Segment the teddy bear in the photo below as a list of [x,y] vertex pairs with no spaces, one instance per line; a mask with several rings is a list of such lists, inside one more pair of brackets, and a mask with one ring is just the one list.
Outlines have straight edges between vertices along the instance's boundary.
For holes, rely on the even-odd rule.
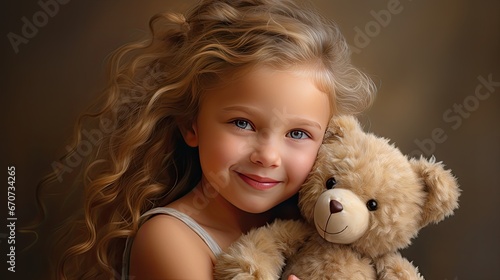
[[226,279],[285,279],[292,274],[302,280],[331,279],[424,279],[413,264],[401,255],[398,250],[408,247],[423,227],[438,222],[451,215],[458,206],[460,191],[457,181],[450,170],[446,170],[441,162],[436,162],[435,158],[409,158],[386,139],[364,131],[356,117],[351,116],[337,116],[331,120],[320,148],[314,166],[300,190],[298,203],[302,220],[276,220],[268,225],[251,230],[230,246],[227,251],[218,256],[214,269],[214,277],[219,280]]

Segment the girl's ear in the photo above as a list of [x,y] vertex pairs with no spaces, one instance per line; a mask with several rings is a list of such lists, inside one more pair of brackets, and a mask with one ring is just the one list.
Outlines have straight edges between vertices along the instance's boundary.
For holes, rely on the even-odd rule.
[[193,121],[190,126],[189,124],[179,125],[179,128],[182,135],[186,144],[191,147],[197,147],[198,145],[198,140],[197,125],[196,121]]

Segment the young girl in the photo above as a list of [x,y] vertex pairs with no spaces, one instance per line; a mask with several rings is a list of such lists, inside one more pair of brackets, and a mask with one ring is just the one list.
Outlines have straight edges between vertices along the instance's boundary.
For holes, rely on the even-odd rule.
[[[337,26],[309,8],[298,5],[290,0],[203,0],[185,15],[167,13],[154,16],[150,23],[152,38],[122,47],[112,56],[109,86],[97,112],[87,114],[99,127],[100,136],[85,169],[84,186],[84,211],[80,220],[70,223],[65,239],[70,245],[59,258],[57,278],[96,279],[124,278],[137,279],[211,279],[216,255],[249,229],[263,225],[277,218],[288,218],[292,212],[285,206],[293,204],[295,195],[311,169],[330,117],[334,115],[359,113],[371,104],[374,93],[373,83],[350,64],[348,47]],[[74,153],[86,133],[78,133]]]

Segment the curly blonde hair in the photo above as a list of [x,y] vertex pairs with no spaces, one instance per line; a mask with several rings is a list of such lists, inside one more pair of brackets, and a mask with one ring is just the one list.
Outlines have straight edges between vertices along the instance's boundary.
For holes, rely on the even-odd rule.
[[[78,152],[78,148],[85,137],[85,127],[95,125],[99,135],[83,169],[83,210],[80,216],[68,222],[61,244],[68,244],[58,260],[56,276],[63,279],[112,279],[121,265],[121,254],[126,238],[135,234],[138,229],[140,214],[152,208],[165,205],[189,192],[200,181],[201,173],[197,149],[186,145],[180,133],[180,128],[189,126],[196,117],[205,89],[222,82],[224,73],[232,73],[264,65],[280,69],[298,66],[311,73],[319,89],[330,95],[335,114],[356,114],[367,108],[373,101],[375,89],[371,80],[351,65],[349,48],[338,27],[309,7],[305,7],[290,0],[203,0],[186,14],[164,13],[153,16],[150,22],[151,37],[146,40],[125,45],[114,53],[110,62],[110,82],[104,92],[104,101],[96,103],[94,112],[83,115],[77,124],[73,149],[61,159],[66,159]],[[56,180],[63,170],[56,168],[47,181]]]

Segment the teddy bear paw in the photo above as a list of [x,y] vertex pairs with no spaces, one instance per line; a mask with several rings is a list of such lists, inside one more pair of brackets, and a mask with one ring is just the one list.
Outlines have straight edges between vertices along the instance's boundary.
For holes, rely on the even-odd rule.
[[405,258],[398,253],[388,254],[378,259],[376,265],[378,274],[380,279],[387,280],[402,280],[400,279],[409,280],[425,280],[420,274],[415,266]]
[[272,269],[266,269],[266,265],[260,264],[254,261],[247,256],[243,255],[236,256],[229,254],[223,253],[218,256],[216,264],[214,268],[214,278],[218,280],[227,280],[231,279],[238,280],[268,280],[279,279],[279,275],[277,275],[276,271],[272,271]]

